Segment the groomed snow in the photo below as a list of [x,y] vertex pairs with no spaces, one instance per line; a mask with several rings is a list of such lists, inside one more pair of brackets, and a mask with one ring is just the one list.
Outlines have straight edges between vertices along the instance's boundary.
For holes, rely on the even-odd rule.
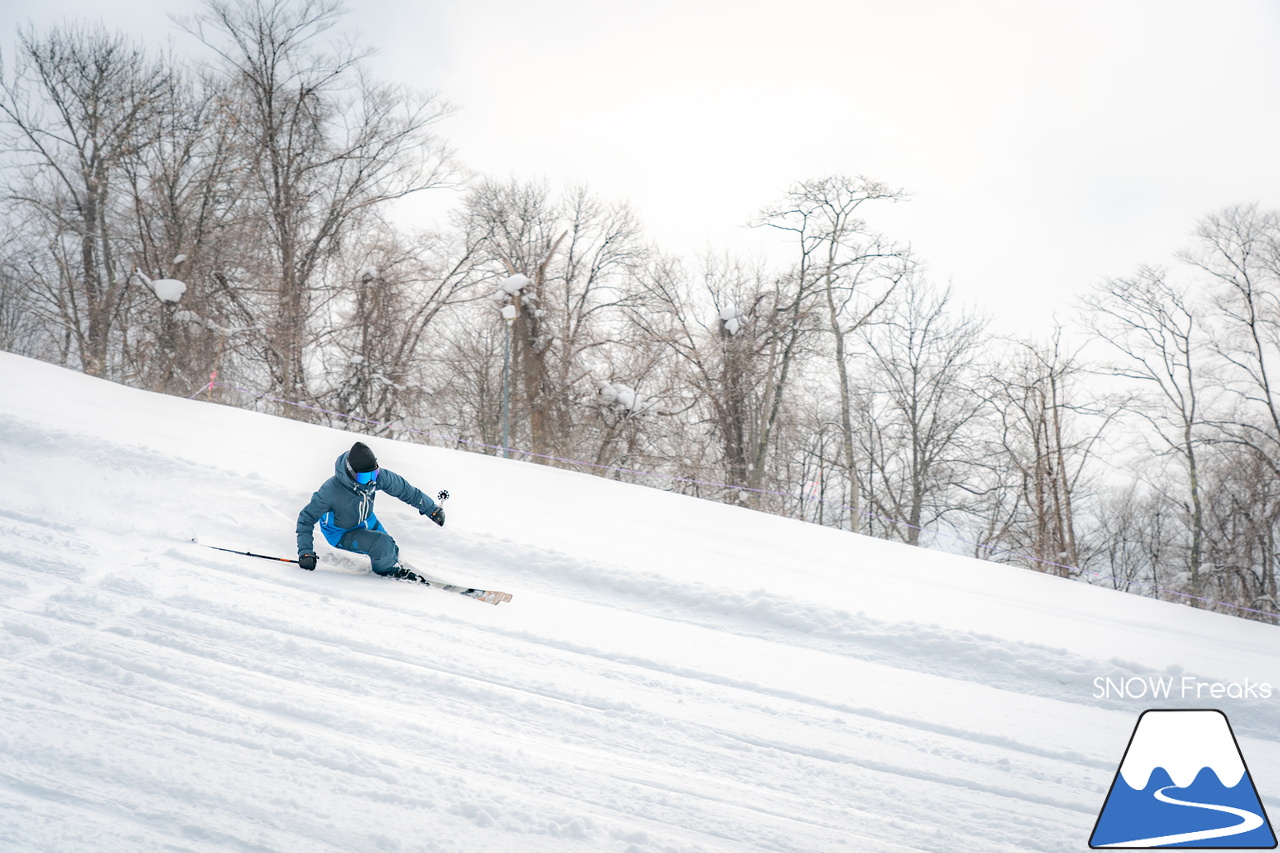
[[[512,592],[515,600],[500,607],[373,577],[359,559],[322,546],[319,570],[226,554],[189,541],[293,557],[295,515],[357,434],[130,389],[0,353],[0,851],[623,851],[1083,851],[1138,714],[1149,707],[1219,707],[1228,714],[1264,804],[1280,803],[1280,671],[1277,628],[1010,568],[916,549],[558,469],[364,436],[384,464],[430,493],[449,488],[448,525],[440,529],[384,494],[377,509],[410,563],[448,579]],[[1279,689],[1271,699],[1135,700],[1095,698],[1095,678],[1267,682]]]

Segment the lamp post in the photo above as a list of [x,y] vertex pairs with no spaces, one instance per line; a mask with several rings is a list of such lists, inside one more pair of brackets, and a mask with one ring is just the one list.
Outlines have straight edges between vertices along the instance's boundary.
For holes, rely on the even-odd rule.
[[510,459],[510,391],[509,387],[510,363],[510,347],[511,329],[517,314],[517,309],[515,305],[505,305],[501,311],[504,322],[503,394],[502,417],[503,425],[502,448],[503,457]]
[[510,458],[510,351],[512,327],[520,312],[522,294],[533,283],[527,276],[512,272],[512,274],[501,282],[493,295],[494,300],[502,305],[501,314],[504,322],[503,401],[502,411],[503,429],[502,446],[503,458]]

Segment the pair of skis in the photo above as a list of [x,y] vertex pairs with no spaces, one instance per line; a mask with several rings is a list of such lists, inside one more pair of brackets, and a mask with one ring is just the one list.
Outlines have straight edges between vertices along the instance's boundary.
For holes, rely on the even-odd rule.
[[[447,592],[458,594],[486,603],[495,605],[511,601],[513,595],[501,591],[477,589],[448,583],[442,580],[415,572],[408,573],[412,576],[401,577],[396,579],[420,584]],[[192,543],[205,547],[238,555],[296,564],[298,560],[224,548],[201,543],[193,537]]]

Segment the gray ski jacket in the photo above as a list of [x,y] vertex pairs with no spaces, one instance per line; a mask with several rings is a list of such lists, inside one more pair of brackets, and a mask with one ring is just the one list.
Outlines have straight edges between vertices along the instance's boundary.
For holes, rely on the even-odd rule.
[[367,485],[357,484],[349,473],[346,451],[336,459],[334,476],[324,482],[298,516],[297,527],[297,546],[299,555],[314,552],[313,532],[318,522],[325,539],[336,547],[344,534],[355,529],[384,530],[373,511],[374,499],[377,491],[384,491],[415,508],[423,515],[428,515],[436,509],[437,504],[433,499],[387,468],[381,468],[377,480]]

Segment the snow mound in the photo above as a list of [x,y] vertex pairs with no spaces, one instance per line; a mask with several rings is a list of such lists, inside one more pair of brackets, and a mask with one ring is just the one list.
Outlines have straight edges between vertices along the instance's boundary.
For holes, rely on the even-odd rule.
[[158,279],[150,281],[150,286],[156,295],[161,301],[175,303],[181,300],[187,289],[187,285],[182,281],[175,279]]

